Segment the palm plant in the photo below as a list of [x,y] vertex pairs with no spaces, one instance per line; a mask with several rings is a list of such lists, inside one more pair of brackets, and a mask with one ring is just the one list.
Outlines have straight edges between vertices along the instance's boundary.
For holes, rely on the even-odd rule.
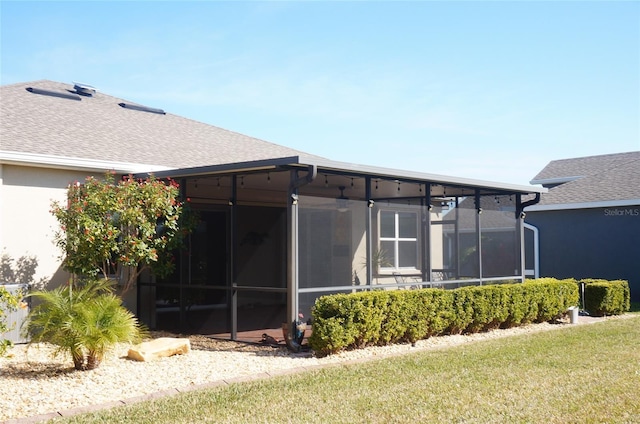
[[[370,263],[372,268],[372,272],[377,285],[380,273],[380,268],[392,266],[392,264],[387,258],[387,254],[385,250],[381,249],[378,249],[372,252]],[[369,262],[365,257],[362,265],[365,270]]]
[[28,316],[25,330],[32,343],[47,342],[56,346],[55,355],[67,353],[71,355],[76,370],[91,370],[99,366],[106,352],[114,348],[118,342],[136,342],[144,335],[144,331],[133,314],[124,308],[120,298],[113,294],[111,282],[104,280],[93,280],[79,285],[70,285],[47,291],[38,291],[29,295],[41,301],[32,310]]

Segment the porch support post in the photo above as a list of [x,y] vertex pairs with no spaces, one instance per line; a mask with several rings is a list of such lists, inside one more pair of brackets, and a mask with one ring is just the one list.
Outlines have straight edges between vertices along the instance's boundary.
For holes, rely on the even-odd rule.
[[455,211],[454,209],[455,217],[455,226],[454,230],[455,234],[454,243],[454,257],[455,265],[454,263],[455,270],[455,274],[454,279],[460,279],[461,272],[460,265],[460,248],[459,250],[460,242],[460,227],[459,223],[460,217],[459,201],[459,197],[457,195],[455,198]]
[[294,170],[290,171],[290,182],[288,191],[287,206],[287,227],[288,231],[287,238],[287,315],[289,330],[293,336],[294,328],[293,323],[298,319],[299,307],[299,219],[299,208],[298,201],[299,187],[313,182],[317,175],[317,167],[314,165],[309,166],[307,175],[303,177],[299,177],[299,170]]
[[425,195],[423,200],[422,198],[423,206],[421,209],[422,217],[421,222],[422,240],[423,240],[421,257],[422,261],[421,265],[422,275],[422,281],[431,281],[432,279],[431,241],[431,212],[432,208],[431,199],[431,183],[425,183]]
[[228,292],[230,299],[229,317],[230,327],[230,335],[231,340],[237,340],[237,336],[238,328],[237,323],[238,293],[235,287],[236,268],[235,257],[236,252],[237,224],[237,177],[233,174],[232,181],[232,193],[229,201],[230,211],[229,240],[230,244],[229,249],[228,277]]
[[373,269],[372,265],[373,249],[372,220],[372,216],[374,203],[371,197],[371,177],[367,176],[365,179],[365,193],[367,205],[365,221],[366,229],[366,236],[365,245],[366,265],[365,270],[366,274],[365,278],[367,286],[372,286],[373,276]]
[[[178,326],[182,331],[186,331],[186,302],[184,290],[185,284],[191,284],[191,262],[189,259],[185,267],[184,260],[179,260],[179,303]],[[179,188],[181,200],[186,199],[186,179],[181,179]],[[190,258],[191,254],[189,250],[187,258]],[[187,277],[185,282],[185,272],[188,272]]]
[[481,232],[482,234],[481,221],[480,216],[482,212],[481,203],[481,197],[478,189],[475,192],[476,219],[476,232],[477,230],[476,239],[476,249],[478,265],[477,267],[478,275],[480,281],[480,285],[482,285],[483,270],[482,261],[482,253]]
[[298,189],[295,183],[298,178],[298,171],[293,170],[290,174],[291,181],[288,192],[287,222],[288,226],[287,254],[288,258],[287,281],[287,317],[289,326],[296,321],[298,312],[299,265],[298,256],[299,249],[298,246],[299,224],[298,195]]

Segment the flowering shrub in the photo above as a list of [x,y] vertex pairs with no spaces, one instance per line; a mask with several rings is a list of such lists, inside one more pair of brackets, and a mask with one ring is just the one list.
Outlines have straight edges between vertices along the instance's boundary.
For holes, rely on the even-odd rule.
[[171,250],[178,247],[185,233],[180,228],[183,203],[178,200],[178,184],[172,180],[162,181],[154,178],[138,179],[128,176],[116,183],[112,175],[107,174],[103,181],[90,176],[83,184],[77,183],[69,186],[66,206],[54,201],[51,212],[59,220],[60,230],[56,236],[56,242],[63,252],[63,267],[75,275],[107,278],[111,275],[121,275],[122,266],[130,269],[126,281],[121,281],[125,291],[130,288],[145,269],[149,268],[159,275],[164,275],[172,270]]

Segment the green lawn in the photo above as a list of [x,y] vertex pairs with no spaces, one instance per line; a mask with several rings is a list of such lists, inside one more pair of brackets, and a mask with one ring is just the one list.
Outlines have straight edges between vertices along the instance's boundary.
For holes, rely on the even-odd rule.
[[428,422],[505,423],[640,423],[640,314],[632,318],[611,320],[590,325],[566,326],[559,330],[485,341],[434,351],[418,353],[360,364],[328,368],[317,371],[211,389],[70,418],[58,421],[74,423],[192,423],[212,422],[239,423],[424,423]]

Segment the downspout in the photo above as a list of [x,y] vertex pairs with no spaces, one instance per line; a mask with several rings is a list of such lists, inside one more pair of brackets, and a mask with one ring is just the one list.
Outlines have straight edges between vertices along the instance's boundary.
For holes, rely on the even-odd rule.
[[[532,225],[525,222],[523,225],[525,229],[528,229],[533,232],[533,253],[534,259],[533,278],[537,279],[540,277],[539,272],[540,268],[539,247],[539,229]],[[527,270],[525,262],[525,274]],[[526,248],[525,251],[526,254]]]
[[293,339],[295,327],[293,324],[298,318],[299,308],[298,296],[299,284],[299,269],[298,254],[299,248],[298,244],[299,228],[298,189],[303,186],[313,182],[317,176],[317,166],[311,164],[308,168],[308,174],[299,179],[297,170],[291,172],[291,179],[288,191],[288,198],[287,217],[288,229],[287,252],[288,259],[287,276],[287,316],[290,333]]
[[524,210],[526,207],[534,205],[540,202],[541,198],[541,194],[536,192],[535,198],[521,203],[521,196],[517,196],[516,207],[516,219],[524,219],[525,215]]
[[[521,199],[522,195],[518,194],[516,197],[516,204],[515,217],[517,224],[517,234],[519,239],[520,257],[520,268],[521,282],[524,282],[526,278],[525,271],[526,264],[524,240],[524,221],[526,214],[523,208],[534,205],[540,202],[541,197],[540,193],[536,193],[535,198],[524,202]],[[533,253],[537,255],[537,252]]]

